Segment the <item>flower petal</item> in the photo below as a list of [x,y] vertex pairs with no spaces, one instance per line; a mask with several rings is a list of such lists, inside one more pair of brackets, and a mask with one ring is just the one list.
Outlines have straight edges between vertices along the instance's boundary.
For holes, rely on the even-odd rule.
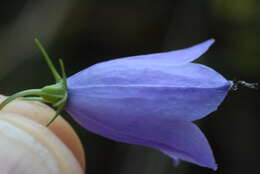
[[[68,79],[68,83],[69,93],[74,95],[83,102],[82,104],[96,117],[101,120],[105,120],[108,122],[115,122],[112,124],[117,124],[117,119],[123,119],[126,123],[121,126],[123,127],[133,120],[145,117],[164,117],[170,120],[181,120],[192,121],[203,117],[216,110],[218,106],[223,100],[227,93],[231,84],[215,71],[203,65],[190,63],[174,67],[161,65],[148,67],[145,65],[139,65],[133,66],[126,64],[118,67],[107,62],[111,66],[107,70],[105,66],[102,72],[102,68],[85,70],[80,74],[73,76]],[[104,113],[109,115],[108,118]]]
[[[150,60],[148,59],[154,59],[152,60],[155,66],[157,62],[158,63],[162,63],[162,62],[166,64],[176,65],[188,63],[198,58],[206,52],[209,48],[215,41],[214,39],[210,39],[208,40],[188,48],[182,49],[166,52],[153,54],[145,55],[134,56],[125,58],[122,58],[124,59],[119,61],[132,61],[136,63],[140,62],[141,61],[144,63],[150,63]],[[114,60],[112,61],[117,61],[118,59]]]
[[[215,170],[217,168],[215,163],[213,154],[209,145],[205,137],[202,133],[197,126],[190,122],[184,121],[170,121],[166,119],[157,117],[158,118],[151,118],[147,117],[136,120],[131,124],[126,127],[116,127],[101,120],[97,120],[90,112],[88,116],[88,114],[84,108],[79,106],[83,106],[75,102],[69,103],[66,109],[71,115],[75,116],[76,121],[84,127],[92,132],[117,141],[133,144],[143,145],[157,149],[170,156],[173,160],[180,159],[187,161],[206,167],[211,168]],[[122,118],[116,121],[120,124]],[[77,99],[78,103],[82,102],[81,99]],[[105,113],[109,119],[110,115]],[[117,114],[120,116],[120,113]]]
[[177,121],[174,128],[178,128],[178,132],[171,135],[174,139],[173,138],[173,143],[177,142],[182,152],[169,151],[164,149],[160,149],[160,151],[173,158],[175,166],[176,165],[178,165],[180,161],[179,160],[183,160],[191,162],[201,166],[210,168],[214,170],[217,170],[217,165],[215,162],[214,156],[210,146],[205,136],[204,135],[196,125],[190,122]]
[[[81,82],[86,84],[89,80],[88,81],[89,76],[95,78],[95,76],[99,76],[103,75],[105,79],[110,73],[121,73],[124,69],[129,67],[131,68],[142,69],[144,72],[148,69],[153,67],[158,69],[169,68],[173,69],[177,65],[181,65],[192,61],[196,59],[206,52],[210,46],[214,43],[214,39],[211,39],[191,47],[184,49],[167,52],[145,55],[135,56],[117,59],[112,60],[98,63],[84,70],[77,73],[70,79],[70,83],[73,83],[75,79],[78,86],[77,76],[81,79]],[[131,72],[135,74],[135,71]],[[124,76],[124,74],[121,75]]]

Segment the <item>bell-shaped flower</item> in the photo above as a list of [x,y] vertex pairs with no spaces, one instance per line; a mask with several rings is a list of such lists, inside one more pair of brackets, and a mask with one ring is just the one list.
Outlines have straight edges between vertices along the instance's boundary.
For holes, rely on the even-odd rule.
[[[88,130],[105,137],[122,142],[147,146],[159,150],[169,156],[177,162],[183,160],[202,166],[216,170],[217,168],[212,150],[205,136],[200,130],[192,121],[199,119],[207,115],[216,110],[227,94],[232,84],[218,73],[209,67],[191,62],[201,56],[213,44],[214,40],[212,39],[189,48],[169,52],[129,57],[112,60],[96,64],[77,73],[66,80],[64,68],[61,60],[62,76],[58,74],[41,44],[36,39],[36,44],[42,52],[54,76],[57,83],[53,85],[46,86],[41,89],[33,89],[19,92],[11,96],[0,104],[0,110],[7,104],[14,99],[18,97],[23,97],[28,100],[36,100],[49,103],[58,108],[57,113],[49,123],[55,119],[63,108],[81,125]],[[30,95],[35,95],[40,97],[30,97]]]
[[130,57],[112,60],[96,64],[68,78],[68,102],[65,108],[77,122],[90,131],[111,139],[132,144],[138,144],[154,148],[159,150],[176,160],[183,160],[214,169],[217,168],[211,148],[206,138],[197,126],[191,122],[207,115],[216,110],[225,97],[232,84],[224,78],[218,73],[209,67],[191,62],[201,56],[212,44],[215,41],[212,39],[189,48],[162,53]]

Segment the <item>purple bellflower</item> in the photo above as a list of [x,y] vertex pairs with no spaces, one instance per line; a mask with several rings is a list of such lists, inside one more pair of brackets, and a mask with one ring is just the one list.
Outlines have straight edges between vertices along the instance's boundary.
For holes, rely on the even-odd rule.
[[185,160],[202,166],[211,168],[215,170],[217,168],[212,151],[206,138],[197,126],[191,122],[201,118],[216,110],[219,105],[223,100],[232,84],[209,67],[191,62],[201,56],[212,44],[215,41],[212,39],[189,48],[170,52],[130,57],[112,60],[96,64],[68,78],[68,102],[65,108],[68,113],[70,113],[77,122],[90,131],[111,139],[123,142],[142,145],[154,148],[159,150],[176,160]]
[[[122,142],[146,146],[159,150],[170,157],[175,161],[184,160],[198,165],[216,170],[217,168],[212,150],[206,138],[199,128],[192,122],[206,116],[216,110],[227,94],[233,83],[227,80],[214,70],[206,66],[191,62],[199,57],[207,51],[209,47],[213,44],[214,40],[209,40],[189,48],[168,52],[122,58],[99,63],[83,70],[68,78],[67,83],[64,74],[62,78],[56,78],[57,84],[52,86],[52,91],[45,87],[38,93],[29,89],[26,95],[37,95],[41,96],[40,100],[51,103],[55,106],[59,106],[57,115],[63,107],[78,123],[88,130],[92,132],[111,139]],[[61,94],[65,96],[60,100],[45,97],[47,92],[52,92],[52,94]],[[63,94],[60,90],[53,92],[53,88],[63,84],[64,89]],[[24,92],[13,97],[25,96]],[[46,60],[50,66],[50,61]],[[44,54],[44,50],[40,48]],[[43,96],[41,92],[45,92]]]

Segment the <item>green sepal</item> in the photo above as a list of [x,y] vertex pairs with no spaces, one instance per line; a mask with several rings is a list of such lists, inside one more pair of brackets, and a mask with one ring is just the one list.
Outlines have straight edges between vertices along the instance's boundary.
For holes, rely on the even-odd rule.
[[38,39],[35,39],[35,43],[36,45],[40,50],[43,55],[44,59],[45,59],[50,70],[56,82],[55,84],[46,86],[40,89],[31,89],[19,92],[14,94],[10,96],[0,104],[0,110],[2,109],[9,103],[17,98],[20,98],[24,100],[33,101],[38,101],[42,102],[47,103],[56,108],[56,112],[52,119],[48,122],[46,126],[48,126],[57,118],[60,113],[64,108],[66,104],[68,96],[67,85],[67,79],[64,66],[62,59],[58,59],[61,67],[61,76],[58,72],[52,62],[49,56],[42,45]]

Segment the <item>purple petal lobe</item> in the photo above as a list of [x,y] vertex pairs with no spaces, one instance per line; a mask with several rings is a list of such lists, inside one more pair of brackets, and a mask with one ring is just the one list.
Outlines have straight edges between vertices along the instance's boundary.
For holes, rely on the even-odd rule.
[[[142,118],[137,119],[127,126],[123,127],[116,127],[93,117],[92,113],[88,113],[86,107],[80,103],[85,101],[83,101],[76,96],[72,95],[72,99],[74,102],[70,103],[70,101],[66,109],[71,115],[75,116],[76,121],[84,127],[93,132],[108,138],[118,141],[132,144],[136,144],[146,146],[157,149],[161,151],[172,158],[173,160],[177,160],[177,162],[181,159],[202,166],[214,169],[215,170],[217,168],[215,162],[213,154],[209,145],[205,137],[202,133],[197,126],[190,122],[184,121],[171,121],[162,118],[158,119],[159,117],[152,119],[148,117]],[[125,122],[120,119],[116,121],[120,124],[120,122]],[[104,112],[104,116],[111,117]],[[75,102],[73,98],[76,97]]]
[[[161,69],[162,73],[166,72],[167,73],[169,69],[174,69],[175,66],[185,64],[194,60],[201,56],[214,42],[214,39],[211,39],[204,42],[189,48],[173,51],[162,53],[153,54],[129,57],[112,60],[96,64],[76,74],[71,78],[69,80],[71,84],[80,85],[78,79],[79,77],[82,84],[86,84],[87,82],[91,82],[91,84],[95,84],[94,78],[98,77],[97,81],[101,78],[105,80],[111,73],[118,74],[122,73],[121,75],[117,77],[120,83],[123,77],[125,82],[126,78],[129,78],[129,83],[133,77],[137,80],[142,77],[135,76],[142,71],[143,75],[150,73],[149,69]],[[107,79],[108,82],[109,80],[112,84],[116,83],[115,78],[111,79]],[[155,78],[158,76],[151,76],[152,80],[160,80]],[[127,70],[132,70],[126,74],[123,73]],[[88,79],[91,78],[91,80]]]
[[[123,64],[129,64],[133,65],[138,64],[145,64],[148,66],[157,66],[158,64],[163,65],[179,65],[188,63],[193,61],[198,58],[205,53],[214,42],[215,42],[213,38],[208,40],[201,43],[188,48],[177,50],[166,52],[151,54],[145,55],[141,55],[128,57],[107,61],[109,62],[119,66]],[[93,69],[96,65],[100,65],[98,64],[97,64],[93,66]],[[103,62],[106,63],[108,62]]]
[[[125,62],[129,63],[130,62],[134,64],[139,62],[146,63],[152,65],[156,65],[157,63],[164,64],[176,65],[183,64],[190,62],[198,58],[205,53],[214,42],[214,39],[210,39],[201,43],[188,48],[177,50],[166,52],[153,54],[134,56],[120,59],[120,62]],[[111,60],[114,61],[118,61],[118,59],[114,59],[116,60]]]
[[[122,61],[133,61],[133,63],[136,63],[140,61],[156,65],[157,63],[161,63],[175,65],[183,64],[194,61],[194,60],[198,58],[206,52],[209,48],[215,41],[214,39],[210,39],[201,43],[188,48],[177,50],[166,52],[153,54],[134,56],[126,58],[122,58],[125,60],[119,60]],[[151,63],[149,59],[153,59]],[[113,61],[117,61],[117,58],[116,60]]]

